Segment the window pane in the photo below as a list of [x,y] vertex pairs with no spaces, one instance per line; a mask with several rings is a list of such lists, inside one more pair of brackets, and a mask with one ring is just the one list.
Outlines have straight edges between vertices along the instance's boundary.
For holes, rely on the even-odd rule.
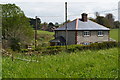
[[103,31],[98,31],[98,36],[103,36]]
[[90,34],[90,32],[88,31],[84,31],[84,36],[89,36]]

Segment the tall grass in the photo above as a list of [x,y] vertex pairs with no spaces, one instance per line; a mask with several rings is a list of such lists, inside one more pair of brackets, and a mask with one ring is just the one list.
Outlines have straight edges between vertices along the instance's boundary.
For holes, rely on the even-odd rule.
[[72,53],[67,53],[61,52],[60,54],[54,55],[43,55],[45,56],[38,55],[28,56],[16,55],[15,58],[19,57],[23,59],[34,60],[38,61],[39,62],[34,62],[24,61],[16,59],[13,61],[11,61],[11,58],[6,56],[7,57],[3,57],[3,78],[117,78],[118,76],[118,52],[117,48],[110,48],[112,49],[104,50],[98,50],[94,51],[88,50],[84,51],[80,51]]

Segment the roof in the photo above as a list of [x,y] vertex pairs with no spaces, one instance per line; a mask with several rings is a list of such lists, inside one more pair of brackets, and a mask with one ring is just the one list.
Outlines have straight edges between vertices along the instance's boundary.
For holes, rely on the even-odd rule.
[[65,43],[67,41],[63,38],[65,37],[59,36],[54,39],[49,41],[51,42],[55,42],[56,44],[56,42],[61,43]]
[[65,30],[66,29],[66,25],[67,25],[67,30],[109,30],[111,29],[107,28],[106,27],[94,22],[90,20],[87,20],[87,22],[84,22],[79,18],[76,19],[66,24],[64,24],[64,25],[56,29],[57,30]]

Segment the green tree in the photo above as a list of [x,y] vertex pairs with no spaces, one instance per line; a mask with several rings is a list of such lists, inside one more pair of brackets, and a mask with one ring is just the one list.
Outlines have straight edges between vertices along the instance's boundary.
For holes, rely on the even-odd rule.
[[[30,26],[31,24],[34,29],[35,29],[36,25],[36,19],[30,18],[29,17],[30,21]],[[38,30],[41,29],[40,23],[41,25],[41,19],[39,18],[37,18],[37,26],[38,24],[37,28]]]
[[107,27],[110,28],[111,28],[111,26],[109,20],[102,16],[97,16],[96,21],[97,23]]
[[3,4],[2,7],[2,11],[3,9],[2,14],[2,29],[3,43],[3,47],[6,48],[10,47],[10,48],[14,50],[18,49],[16,50],[20,49],[20,43],[21,45],[25,44],[29,44],[31,42],[33,34],[33,30],[30,25],[29,20],[24,14],[24,13],[19,7],[14,4]]
[[90,17],[89,20],[94,21],[92,22],[96,22],[96,19]]
[[120,28],[120,22],[119,21],[115,21],[114,24],[114,28]]
[[54,26],[54,25],[51,21],[48,25],[48,28],[50,28]]
[[114,23],[114,19],[113,14],[109,13],[110,14],[106,14],[105,18],[108,19],[109,23],[112,29],[113,28],[115,27]]
[[57,21],[55,24],[56,29],[57,28],[59,27],[59,23]]

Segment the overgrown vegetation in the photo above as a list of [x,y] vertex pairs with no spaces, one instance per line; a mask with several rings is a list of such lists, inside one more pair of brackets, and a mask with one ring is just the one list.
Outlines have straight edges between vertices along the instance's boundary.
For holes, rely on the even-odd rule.
[[30,26],[29,19],[27,18],[26,17],[24,13],[19,7],[14,4],[2,4],[2,36],[3,48],[6,49],[10,48],[15,51],[15,50],[19,50],[26,45],[32,44],[31,43],[31,42],[33,39],[33,30]]
[[[86,50],[97,50],[106,49],[113,48],[118,46],[118,44],[119,43],[115,42],[110,41],[110,42],[96,43],[94,43],[90,45],[71,45],[67,46],[67,50],[65,47],[66,46],[54,46],[42,47],[38,47],[34,50],[34,48],[32,53],[35,54],[35,52],[34,52],[35,50],[38,55],[38,53],[43,54],[50,54],[48,55],[54,54],[58,54],[60,52],[69,52],[69,53],[77,51],[75,52],[79,51]],[[24,50],[21,51],[23,52],[28,52],[29,50],[28,49],[24,49]]]
[[38,31],[38,37],[37,35],[38,40],[37,38],[38,43],[38,47],[45,47],[50,46],[50,45],[49,41],[53,39],[54,39],[54,32],[51,32],[38,30],[37,33]]
[[41,55],[36,55],[26,56],[22,54],[17,54],[13,57],[15,58],[12,62],[11,57],[5,56],[4,56],[2,61],[3,61],[2,65],[3,69],[2,77],[5,78],[117,78],[118,76],[118,49],[116,48],[110,48],[112,49],[99,50],[95,50],[93,51],[89,50],[73,52],[72,53],[62,52],[60,54],[56,55],[47,55],[43,56],[40,54]]

